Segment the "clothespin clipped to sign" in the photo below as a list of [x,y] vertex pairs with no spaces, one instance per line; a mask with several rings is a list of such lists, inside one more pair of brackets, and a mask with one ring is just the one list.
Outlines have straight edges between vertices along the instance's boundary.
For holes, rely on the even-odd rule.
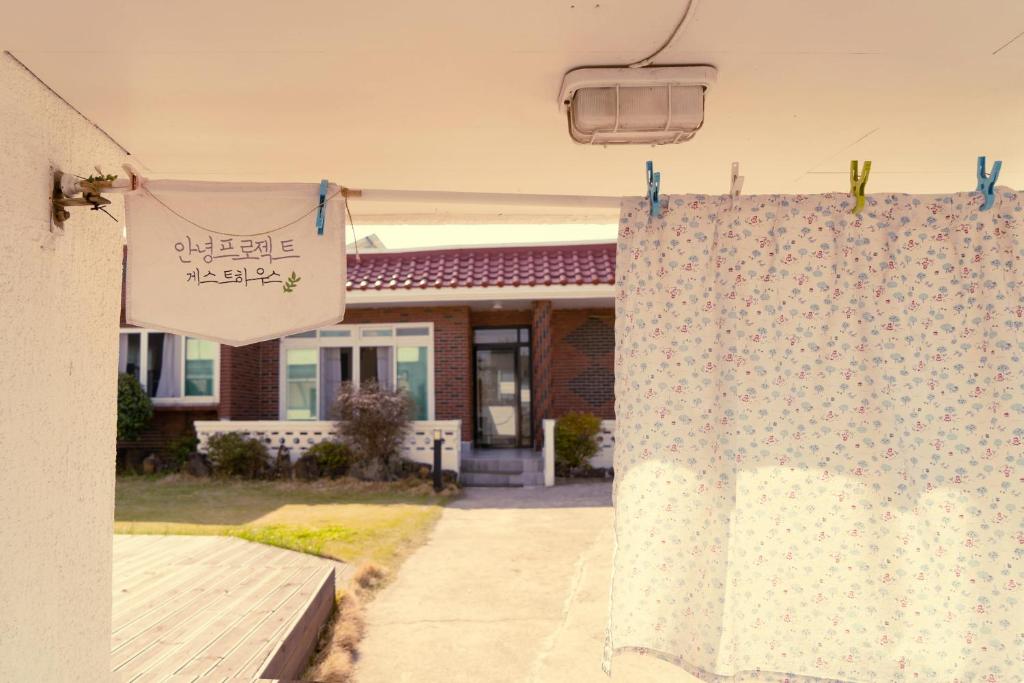
[[858,160],[852,160],[850,166],[850,191],[856,201],[851,213],[856,214],[862,212],[865,202],[865,188],[871,167],[871,161],[864,161],[862,174],[858,176]]
[[660,192],[660,172],[653,172],[653,161],[646,161],[647,192],[647,197],[650,203],[650,215],[654,217],[660,217],[661,213]]
[[995,199],[995,188],[998,177],[1001,170],[1001,160],[994,161],[990,174],[986,175],[986,156],[979,156],[977,162],[977,185],[976,190],[983,193],[983,202],[980,208],[983,211],[991,208]]
[[327,179],[322,179],[319,188],[319,202],[316,217],[316,227],[318,236],[322,236],[324,232],[327,192],[328,194],[329,183]]
[[740,195],[744,180],[744,177],[739,175],[739,166],[738,162],[733,162],[731,166],[730,191],[730,195],[733,200],[737,199]]

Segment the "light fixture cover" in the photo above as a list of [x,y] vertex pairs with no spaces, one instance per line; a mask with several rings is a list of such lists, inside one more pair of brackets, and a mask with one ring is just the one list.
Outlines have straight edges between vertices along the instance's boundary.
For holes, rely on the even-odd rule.
[[668,144],[689,141],[704,122],[704,93],[717,79],[717,70],[711,66],[670,66],[641,68],[580,68],[569,72],[564,76],[560,93],[560,105],[567,117],[570,135],[574,141],[584,144]]

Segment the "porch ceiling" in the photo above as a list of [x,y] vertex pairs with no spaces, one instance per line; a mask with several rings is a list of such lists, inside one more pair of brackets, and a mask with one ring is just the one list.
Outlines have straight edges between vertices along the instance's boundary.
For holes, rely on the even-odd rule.
[[[593,148],[572,144],[555,100],[563,72],[578,66],[620,64],[643,57],[663,41],[682,12],[685,0],[525,1],[498,4],[466,1],[382,3],[316,0],[294,5],[236,0],[144,3],[115,0],[88,7],[59,0],[47,3],[14,3],[4,11],[1,42],[52,87],[126,147],[150,176],[207,179],[313,181],[325,176],[353,187],[621,195],[640,192],[644,159],[653,158],[669,193],[726,191],[730,161],[739,160],[747,193],[845,191],[849,158],[874,160],[869,191],[935,192],[974,189],[974,157],[983,153],[1004,160],[1002,184],[1024,187],[1024,3],[1017,1],[896,3],[886,0],[707,1],[699,3],[692,22],[658,63],[711,63],[719,68],[720,82],[709,94],[706,125],[692,143],[658,148]],[[608,216],[546,211],[542,214],[505,207],[352,204],[358,222],[608,220]]]

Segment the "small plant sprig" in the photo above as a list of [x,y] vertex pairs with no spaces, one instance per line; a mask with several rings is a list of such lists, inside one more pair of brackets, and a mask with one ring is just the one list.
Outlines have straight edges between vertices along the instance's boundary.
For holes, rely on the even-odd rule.
[[112,182],[117,179],[117,175],[108,174],[106,175],[99,175],[97,176],[91,175],[84,180],[90,183],[106,181],[107,182]]
[[298,283],[302,279],[293,271],[286,281],[283,287],[283,293],[290,293],[294,291]]

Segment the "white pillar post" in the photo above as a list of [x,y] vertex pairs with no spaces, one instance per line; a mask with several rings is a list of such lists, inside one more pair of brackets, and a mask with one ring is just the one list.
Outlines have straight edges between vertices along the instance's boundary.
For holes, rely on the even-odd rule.
[[543,446],[544,470],[544,485],[548,487],[555,485],[555,449],[554,444],[555,420],[546,418],[543,422],[543,433],[544,437]]

